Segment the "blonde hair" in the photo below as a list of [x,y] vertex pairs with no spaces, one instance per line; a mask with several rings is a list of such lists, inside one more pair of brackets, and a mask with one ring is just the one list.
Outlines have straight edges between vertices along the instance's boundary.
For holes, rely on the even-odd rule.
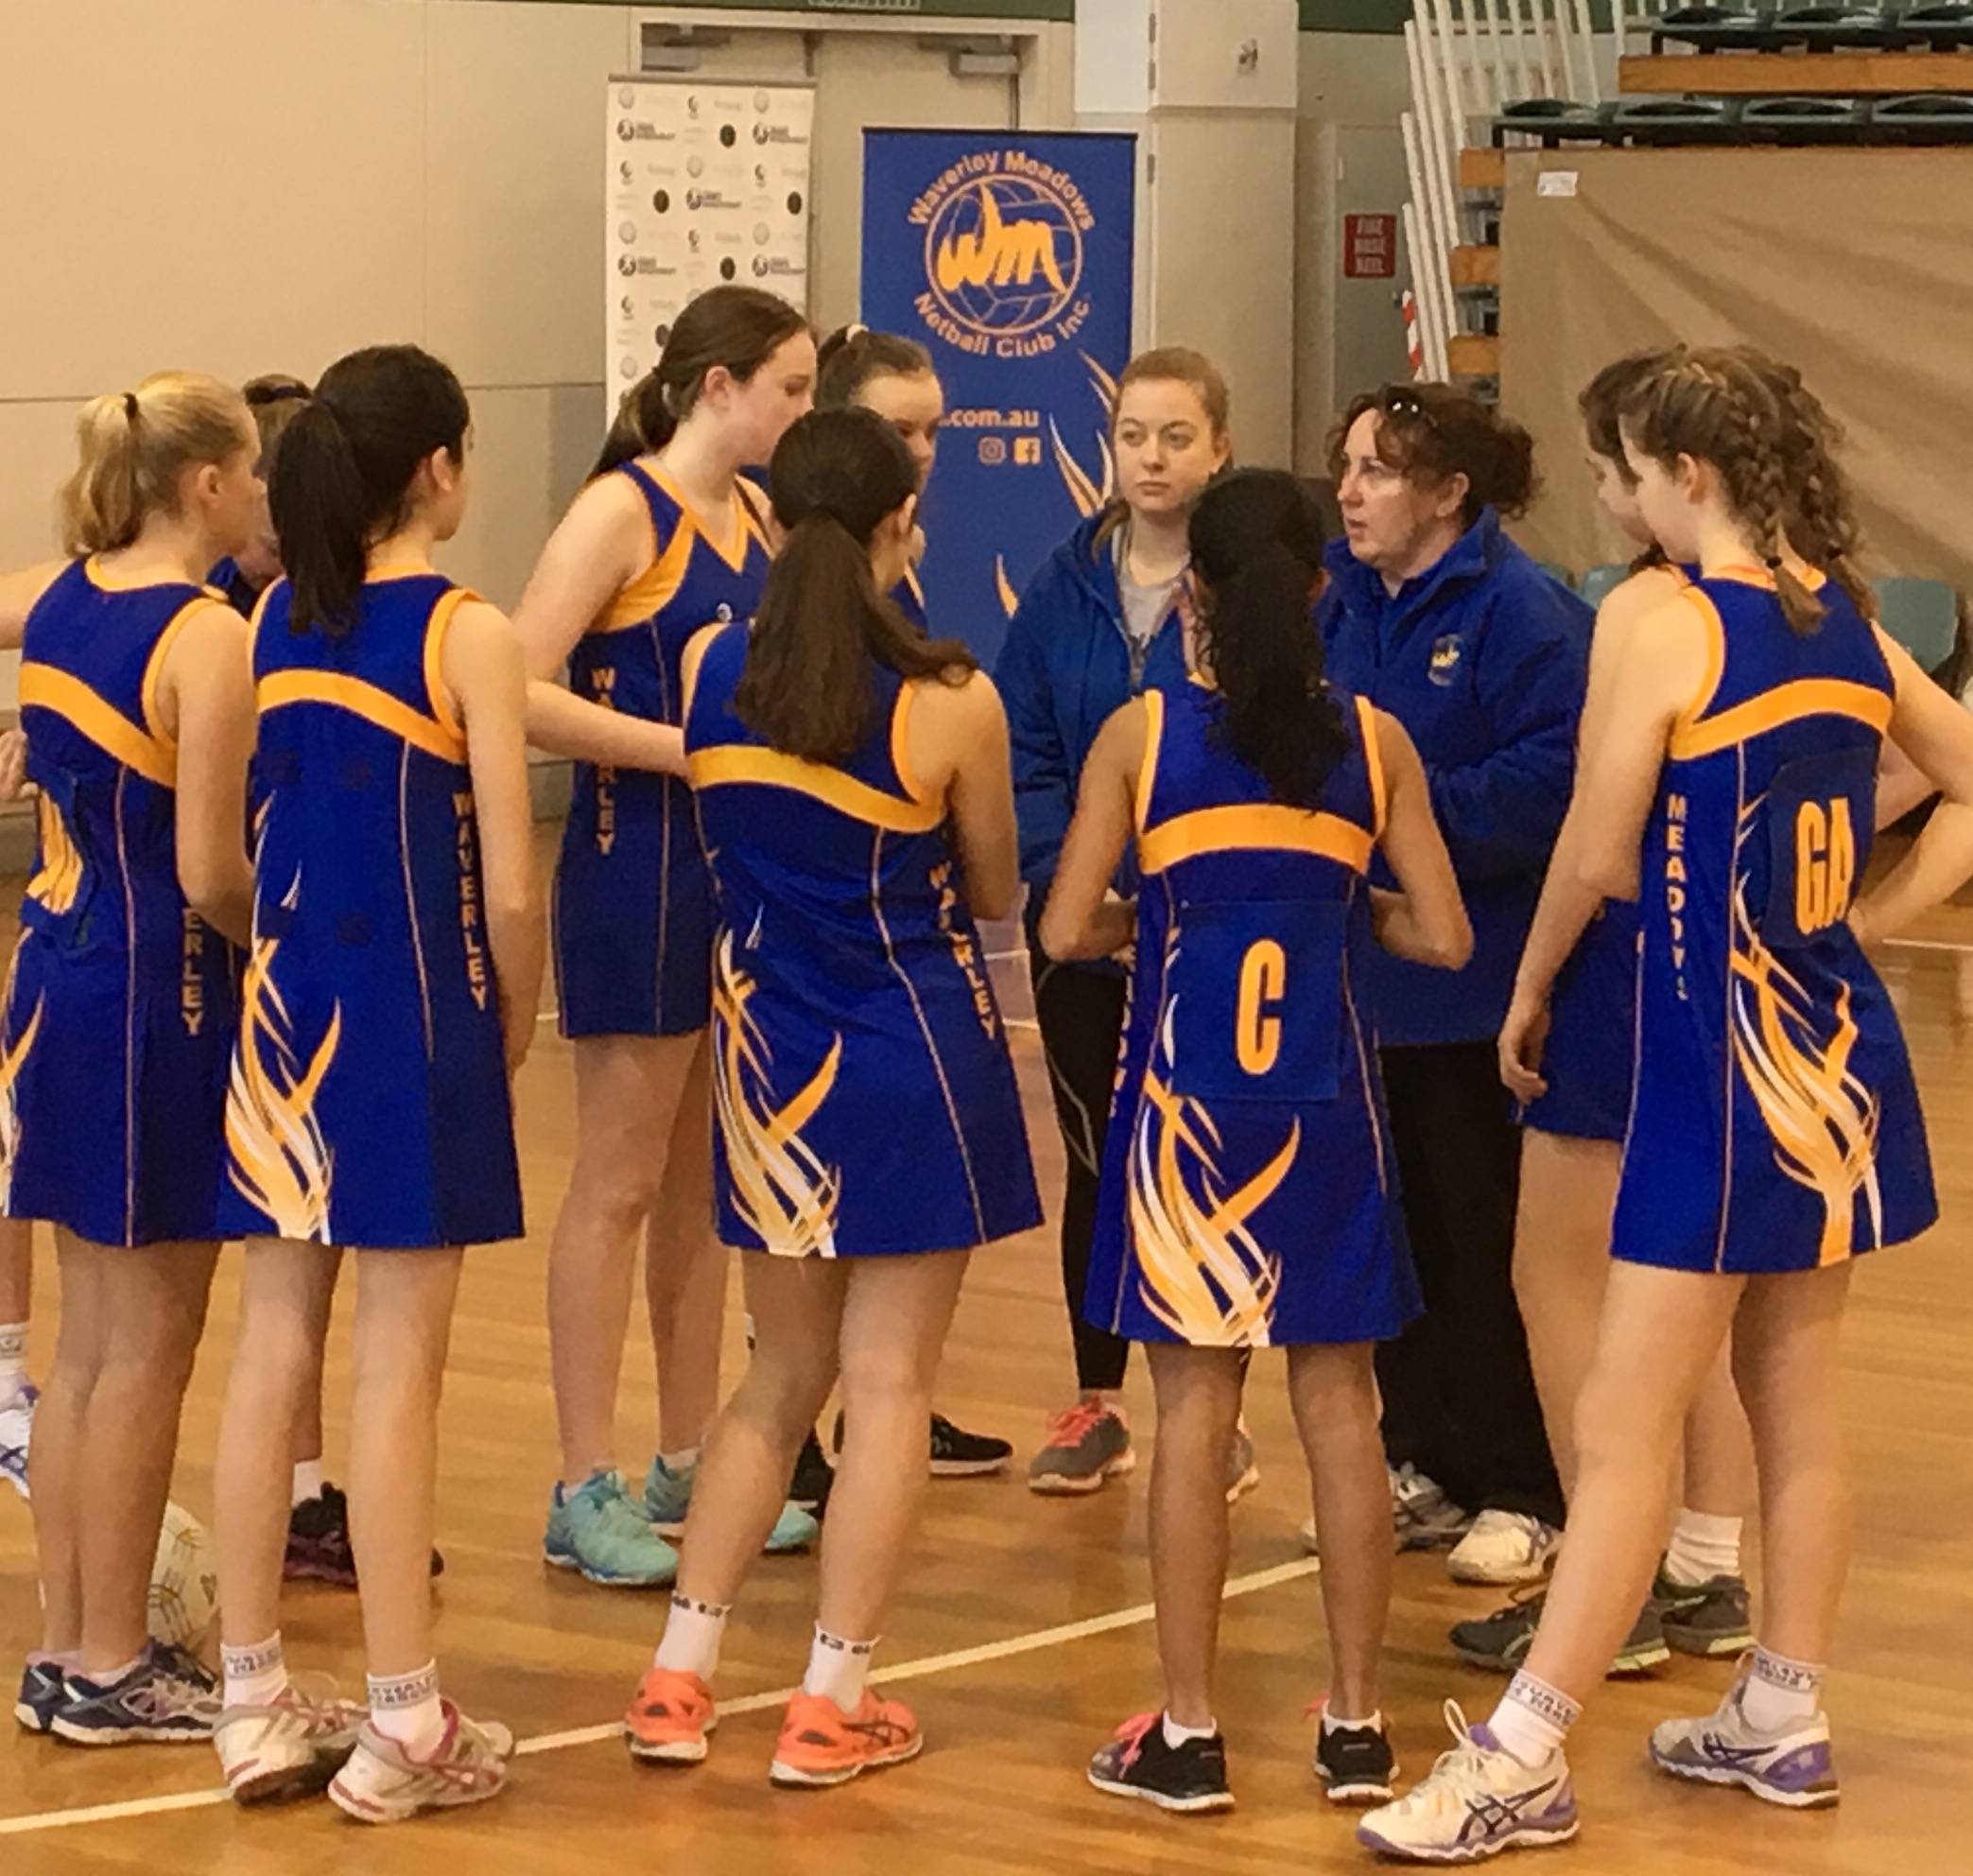
[[240,388],[258,433],[261,473],[265,477],[270,472],[275,447],[304,404],[312,399],[312,390],[305,381],[286,373],[267,373],[249,380]]
[[212,377],[189,373],[164,373],[147,377],[132,391],[101,395],[84,407],[78,423],[78,464],[61,495],[63,549],[72,556],[112,551],[130,546],[151,515],[177,512],[180,477],[189,467],[224,464],[243,450],[258,449],[255,427],[242,393]]

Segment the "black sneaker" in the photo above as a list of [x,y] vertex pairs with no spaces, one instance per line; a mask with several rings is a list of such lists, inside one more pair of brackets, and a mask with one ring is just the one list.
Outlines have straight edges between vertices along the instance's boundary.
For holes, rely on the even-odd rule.
[[[357,1570],[350,1535],[347,1497],[342,1490],[326,1482],[320,1495],[293,1506],[284,1561],[284,1579],[319,1581],[352,1589],[357,1589]],[[444,1560],[436,1547],[431,1554],[430,1575],[435,1579],[443,1573]]]
[[1115,1795],[1139,1798],[1172,1812],[1200,1813],[1232,1809],[1235,1801],[1227,1783],[1224,1743],[1219,1733],[1205,1739],[1187,1739],[1175,1749],[1166,1744],[1161,1712],[1134,1717],[1089,1763],[1088,1779],[1096,1788]]
[[219,1682],[208,1668],[188,1651],[152,1641],[135,1666],[113,1684],[96,1684],[76,1675],[66,1678],[63,1700],[50,1716],[50,1733],[67,1743],[81,1746],[115,1746],[137,1743],[203,1743],[211,1740],[222,1709]]
[[1670,1580],[1661,1566],[1654,1582],[1653,1599],[1660,1614],[1665,1642],[1681,1653],[1705,1658],[1739,1655],[1754,1645],[1748,1588],[1742,1576],[1720,1576],[1695,1588]]
[[29,1661],[26,1666],[14,1711],[18,1724],[28,1732],[46,1734],[51,1731],[53,1716],[66,1701],[63,1669],[57,1663]]
[[929,1449],[930,1471],[933,1476],[949,1478],[985,1476],[1005,1469],[1012,1455],[1012,1443],[1001,1439],[965,1431],[936,1413],[931,1416]]
[[[1546,1589],[1521,1590],[1507,1604],[1488,1616],[1454,1624],[1448,1635],[1454,1655],[1470,1665],[1511,1675],[1521,1668],[1533,1641],[1546,1600]],[[1669,1659],[1670,1652],[1657,1600],[1648,1601],[1607,1673],[1613,1677],[1642,1674]]]
[[1399,1767],[1380,1719],[1355,1725],[1331,1726],[1319,1717],[1312,1763],[1330,1801],[1347,1804],[1387,1803],[1393,1797]]
[[834,1470],[812,1429],[797,1456],[787,1496],[787,1500],[819,1520],[823,1519],[834,1480]]

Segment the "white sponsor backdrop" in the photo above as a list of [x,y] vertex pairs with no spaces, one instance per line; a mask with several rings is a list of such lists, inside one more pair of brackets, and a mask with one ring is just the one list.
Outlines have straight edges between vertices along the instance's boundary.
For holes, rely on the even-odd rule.
[[608,89],[607,396],[612,414],[623,391],[655,366],[674,319],[688,301],[710,287],[728,282],[768,288],[808,312],[813,86],[705,83],[669,78],[612,78]]

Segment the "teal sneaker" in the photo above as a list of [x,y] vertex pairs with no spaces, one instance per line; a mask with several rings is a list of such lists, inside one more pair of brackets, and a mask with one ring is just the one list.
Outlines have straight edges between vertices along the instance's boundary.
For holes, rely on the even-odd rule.
[[[674,1472],[660,1456],[654,1458],[646,1482],[642,1509],[653,1529],[664,1537],[675,1539],[684,1535],[698,1463]],[[764,1548],[767,1555],[803,1553],[812,1548],[820,1534],[818,1519],[790,1501],[785,1504]]]
[[544,1547],[545,1560],[556,1567],[577,1571],[589,1581],[608,1586],[648,1588],[668,1587],[675,1579],[679,1562],[677,1551],[657,1533],[631,1495],[619,1472],[597,1471],[570,1494],[559,1483],[554,1489]]

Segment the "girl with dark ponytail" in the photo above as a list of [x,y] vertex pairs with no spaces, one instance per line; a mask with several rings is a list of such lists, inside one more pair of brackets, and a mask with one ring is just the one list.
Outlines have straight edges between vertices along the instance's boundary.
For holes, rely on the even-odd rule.
[[787,536],[755,622],[709,627],[686,650],[685,748],[717,890],[713,1041],[718,1236],[740,1249],[755,1354],[711,1431],[666,1630],[626,1719],[632,1756],[656,1764],[702,1761],[714,1715],[712,1686],[727,1613],[773,1520],[795,1452],[839,1374],[846,1441],[822,1539],[819,1623],[803,1688],[790,1702],[770,1775],[780,1785],[826,1786],[915,1756],[923,1742],[911,1711],[868,1687],[870,1658],[894,1594],[926,1474],[926,1429],[939,1359],[971,1251],[1041,1223],[1018,1095],[975,919],[1007,915],[1018,884],[1006,721],[995,688],[959,643],[926,641],[887,599],[910,554],[917,477],[904,443],[872,413],[818,411],[790,428],[772,459],[773,510]]
[[[699,1451],[718,1399],[726,1259],[707,1232],[710,895],[690,791],[682,779],[680,661],[688,639],[708,623],[753,617],[770,565],[765,499],[740,474],[764,461],[813,398],[816,348],[801,313],[770,292],[719,286],[690,302],[673,325],[658,367],[629,395],[597,470],[546,545],[514,617],[529,663],[529,736],[538,747],[573,760],[573,793],[557,872],[554,931],[562,1030],[574,1044],[576,1154],[549,1251],[549,1320],[561,1450],[544,1547],[549,1561],[600,1584],[645,1588],[670,1582]],[[661,1409],[650,1470],[627,1487],[614,1457],[616,1395],[640,1242]],[[776,1550],[805,1549],[816,1537],[815,1520],[791,1506],[771,1536]]]
[[[438,1692],[429,1591],[439,1398],[463,1246],[520,1238],[524,1229],[509,1083],[533,1038],[546,934],[532,865],[524,666],[510,622],[432,568],[433,549],[458,532],[468,504],[468,401],[452,372],[415,346],[359,351],[333,365],[281,440],[269,496],[286,576],[269,590],[255,619],[252,668],[259,708],[253,940],[227,1110],[227,1232],[247,1241],[241,1319],[215,1467],[226,1704],[215,1739],[230,1790],[242,1804],[320,1791],[359,1820],[383,1823],[495,1796],[505,1785],[512,1737],[503,1726],[469,1722]],[[319,1374],[319,1343],[343,1248],[355,1251],[357,1276],[349,1494],[359,1542],[370,1711],[314,1696],[289,1680],[277,1621],[296,1430]]]
[[[1378,1701],[1378,1659],[1392,1580],[1391,1516],[1372,1350],[1419,1311],[1419,1296],[1399,1221],[1376,1040],[1362,996],[1373,944],[1448,970],[1463,964],[1473,939],[1417,755],[1395,718],[1326,686],[1309,608],[1324,584],[1324,535],[1312,497],[1290,475],[1256,470],[1227,475],[1203,495],[1189,523],[1190,587],[1197,617],[1190,684],[1147,692],[1113,715],[1095,741],[1039,932],[1051,959],[1090,959],[1135,947],[1132,1000],[1106,1138],[1085,1314],[1094,1325],[1146,1346],[1158,1405],[1151,1537],[1167,1703],[1126,1726],[1088,1769],[1098,1788],[1183,1811],[1230,1807],[1223,1746],[1212,1716],[1215,1640],[1227,1558],[1227,1467],[1251,1349],[1286,1346],[1290,1392],[1313,1480],[1333,1676],[1316,1744],[1317,1769],[1339,1802],[1389,1796],[1393,1768]],[[1134,907],[1111,896],[1110,885],[1133,843],[1143,886]],[[1380,850],[1402,891],[1373,896],[1366,876]]]

